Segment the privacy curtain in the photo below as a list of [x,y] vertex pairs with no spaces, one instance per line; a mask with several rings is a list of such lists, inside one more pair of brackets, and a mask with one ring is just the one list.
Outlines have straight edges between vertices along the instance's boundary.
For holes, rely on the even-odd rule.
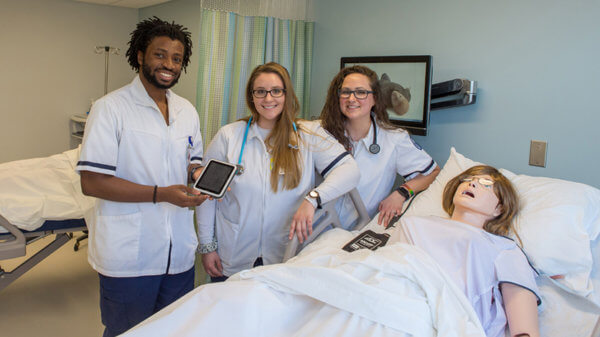
[[281,64],[287,68],[290,73],[296,94],[301,105],[300,118],[309,117],[309,101],[314,23],[304,20],[282,19],[264,16],[244,16],[236,13],[202,8],[199,48],[200,49],[196,104],[200,118],[200,124],[206,146],[221,126],[250,114],[245,102],[245,86],[252,69],[258,65],[273,61]]

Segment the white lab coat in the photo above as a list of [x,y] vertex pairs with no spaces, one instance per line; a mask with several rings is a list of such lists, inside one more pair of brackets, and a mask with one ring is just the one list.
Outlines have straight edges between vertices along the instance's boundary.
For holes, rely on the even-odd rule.
[[[317,187],[322,203],[332,200],[354,188],[359,178],[358,168],[354,160],[336,140],[324,131],[318,122],[300,121],[298,127],[300,140],[299,149],[303,166],[302,175],[299,185],[291,190],[283,190],[281,179],[277,194],[272,191],[270,181],[270,155],[259,133],[258,126],[255,122],[250,126],[242,160],[244,173],[235,177],[231,185],[231,189],[220,202],[206,201],[196,209],[200,244],[209,244],[215,236],[219,244],[217,251],[222,262],[224,275],[229,276],[244,269],[251,268],[257,257],[262,257],[265,264],[280,263],[283,257],[288,238],[291,219],[309,191],[313,189],[315,182],[315,169],[320,173],[324,172],[325,180]],[[204,163],[213,158],[237,164],[240,153],[247,122],[238,121],[221,128],[208,147],[204,159]]]
[[[187,168],[190,163],[200,163],[203,151],[198,116],[190,102],[168,90],[169,122],[168,127],[158,108],[146,91],[137,75],[132,83],[109,94],[96,101],[87,120],[80,158],[76,168],[77,172],[88,171],[111,175],[144,185],[167,186],[177,184],[187,184],[188,177]],[[88,261],[95,270],[104,275],[115,277],[130,277],[179,273],[189,270],[194,264],[197,239],[193,223],[193,211],[164,202],[155,204],[151,202],[116,202],[97,198],[94,211],[88,224],[89,234]]]

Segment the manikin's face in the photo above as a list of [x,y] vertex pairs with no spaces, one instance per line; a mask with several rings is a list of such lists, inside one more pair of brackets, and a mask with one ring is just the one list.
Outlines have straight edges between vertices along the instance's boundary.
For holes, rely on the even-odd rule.
[[[252,97],[255,108],[259,115],[258,125],[263,128],[270,129],[274,126],[284,107],[285,99],[285,93],[279,97],[273,97],[271,93],[269,93],[263,98]],[[253,85],[253,90],[263,90],[270,91],[274,89],[284,89],[283,80],[275,73],[261,73],[255,78]]]
[[[369,120],[372,107],[376,104],[372,93],[369,93],[367,97],[363,99],[357,99],[353,93],[347,98],[339,97],[340,108],[343,114],[350,120]],[[368,76],[358,73],[352,73],[345,77],[341,87],[342,91],[347,90],[354,91],[360,89],[370,91],[372,90]]]
[[160,89],[166,89],[170,88],[176,84],[179,78],[181,73],[184,50],[182,42],[178,40],[173,40],[165,36],[160,36],[153,39],[147,48],[145,53],[138,52],[138,62],[141,67],[142,76],[152,85]]
[[[494,218],[501,213],[501,207],[499,204],[499,200],[494,192],[493,181],[492,177],[488,175],[478,175],[476,176],[471,176],[471,181],[464,181],[459,185],[453,198],[454,207],[454,212],[458,212],[462,213],[466,212],[473,213],[484,216],[489,220]],[[487,184],[492,183],[491,186]]]

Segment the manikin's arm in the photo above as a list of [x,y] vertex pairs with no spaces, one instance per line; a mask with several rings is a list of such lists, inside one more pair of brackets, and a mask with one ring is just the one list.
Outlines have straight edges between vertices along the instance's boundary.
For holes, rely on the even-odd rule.
[[509,283],[501,283],[501,290],[510,333],[510,336],[518,336],[523,334],[523,336],[540,337],[538,321],[537,299],[533,292],[520,286]]

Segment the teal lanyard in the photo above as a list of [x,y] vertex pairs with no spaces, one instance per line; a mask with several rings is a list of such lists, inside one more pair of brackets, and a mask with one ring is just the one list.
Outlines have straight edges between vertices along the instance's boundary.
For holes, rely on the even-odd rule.
[[242,165],[241,164],[245,147],[247,139],[249,128],[251,124],[252,120],[252,116],[250,116],[249,120],[248,120],[244,135],[240,153],[237,165],[238,166],[238,170],[237,174],[242,174],[244,169]]
[[[245,129],[243,140],[240,153],[238,160],[237,166],[238,168],[237,174],[242,174],[244,170],[243,166],[241,165],[245,147],[247,139],[249,128],[251,124],[252,120],[252,116],[250,116]],[[293,121],[292,125],[295,133],[298,135],[297,127],[295,123]],[[297,150],[299,146],[295,145],[288,144],[289,148]]]

